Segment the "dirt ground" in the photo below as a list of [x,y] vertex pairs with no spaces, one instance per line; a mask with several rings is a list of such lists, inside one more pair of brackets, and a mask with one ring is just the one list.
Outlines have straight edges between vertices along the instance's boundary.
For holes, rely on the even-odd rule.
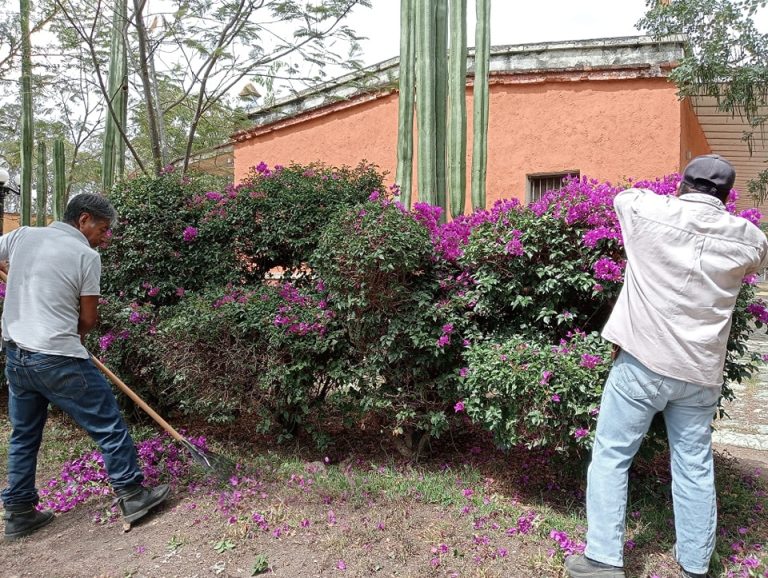
[[[253,524],[230,524],[228,518],[217,511],[214,497],[179,490],[163,508],[125,533],[119,520],[102,524],[94,523],[94,514],[109,509],[111,500],[100,497],[57,517],[53,523],[28,539],[0,544],[0,573],[4,578],[39,577],[74,578],[92,577],[105,578],[187,578],[215,576],[230,577],[251,576],[254,561],[259,554],[267,554],[271,575],[290,577],[341,576],[432,576],[537,577],[558,576],[560,570],[549,566],[546,550],[534,539],[507,536],[498,531],[493,537],[493,550],[506,549],[504,558],[487,558],[481,546],[466,543],[465,523],[459,523],[455,509],[409,501],[405,503],[372,502],[361,504],[339,502],[325,505],[318,496],[284,498],[271,493],[280,489],[267,487],[254,499],[263,501],[262,510],[284,530],[277,538],[273,529],[264,533]],[[443,543],[462,549],[462,554],[444,556],[439,567],[431,566],[432,546]],[[236,547],[218,553],[214,546],[229,538]],[[482,567],[472,560],[475,553],[484,553]],[[329,507],[334,513],[335,521],[329,522]]]

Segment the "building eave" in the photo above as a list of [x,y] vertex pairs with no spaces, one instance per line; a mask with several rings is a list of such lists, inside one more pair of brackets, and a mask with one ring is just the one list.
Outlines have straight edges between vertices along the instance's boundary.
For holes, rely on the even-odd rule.
[[[673,36],[658,40],[645,36],[552,42],[492,47],[490,57],[490,82],[539,82],[557,79],[575,80],[666,76],[682,57],[685,44],[685,37]],[[254,127],[235,133],[231,138],[236,142],[241,142],[282,126],[323,115],[322,108],[330,113],[346,106],[389,95],[397,90],[399,75],[399,58],[396,57],[370,67],[343,76],[282,99],[248,115],[254,122]],[[468,73],[470,84],[474,71],[474,51],[470,50],[468,56]]]

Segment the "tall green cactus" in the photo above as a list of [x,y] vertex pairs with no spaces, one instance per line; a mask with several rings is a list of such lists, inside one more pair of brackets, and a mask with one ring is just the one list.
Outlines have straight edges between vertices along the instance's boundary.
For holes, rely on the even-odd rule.
[[435,185],[436,168],[435,131],[436,126],[435,85],[435,52],[435,3],[431,0],[417,0],[416,23],[416,86],[418,145],[418,192],[420,200],[433,205],[437,205],[437,197]]
[[52,204],[52,215],[54,220],[62,221],[67,200],[67,196],[65,172],[64,140],[56,139],[53,145],[54,177],[54,186]]
[[[128,78],[127,74],[128,68],[126,51],[123,51],[124,62],[122,66],[123,76],[121,83],[120,97],[118,103],[117,111],[119,111],[120,124],[123,128],[127,127],[128,115]],[[125,174],[126,148],[126,143],[119,131],[115,131],[115,170],[117,180],[122,180]]]
[[37,149],[38,150],[37,159],[37,184],[36,189],[37,193],[36,206],[37,204],[36,221],[36,226],[41,227],[47,225],[46,212],[48,185],[47,158],[46,145],[44,141],[39,141]]
[[475,65],[475,71],[473,87],[473,145],[472,168],[472,200],[473,208],[484,208],[486,203],[487,144],[489,108],[489,95],[488,84],[490,53],[490,10],[491,0],[476,0]]
[[450,193],[450,210],[453,218],[463,214],[465,205],[466,191],[467,112],[466,105],[467,47],[466,19],[467,15],[467,0],[451,0],[449,14],[449,40],[450,48],[448,90],[449,94],[448,112],[447,155],[448,189]]
[[21,225],[27,226],[31,225],[31,198],[33,163],[33,143],[34,135],[32,105],[32,85],[31,45],[29,19],[30,15],[30,0],[20,0],[21,55],[21,96],[22,108],[21,131]]
[[445,222],[448,206],[448,194],[446,170],[446,146],[448,95],[448,0],[435,0],[435,132],[435,184],[437,203],[443,210],[441,214],[441,220]]
[[[409,69],[415,59],[416,106],[418,137],[418,189],[420,200],[446,209],[450,195],[451,214],[455,217],[465,212],[467,130],[466,125],[466,75],[467,65],[466,0],[438,0],[401,0],[400,114],[398,132],[398,184],[410,183],[409,167],[412,160],[412,118],[407,116],[412,109]],[[476,54],[474,139],[472,181],[473,207],[484,207],[488,116],[488,74],[490,51],[490,0],[477,0],[478,20],[476,35],[477,45]],[[410,185],[404,192],[404,201],[410,200]],[[450,62],[448,58],[448,37],[450,21]],[[410,22],[415,22],[415,34],[409,31]],[[415,45],[409,42],[415,35]],[[448,214],[444,209],[443,218]]]
[[401,194],[400,200],[405,207],[409,208],[412,194],[414,100],[415,80],[415,0],[401,0],[400,29],[399,95],[397,163],[396,181],[400,188]]

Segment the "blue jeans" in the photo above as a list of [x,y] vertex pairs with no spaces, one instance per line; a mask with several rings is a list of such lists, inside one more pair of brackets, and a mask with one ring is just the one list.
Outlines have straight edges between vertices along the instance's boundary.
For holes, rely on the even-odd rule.
[[693,573],[706,573],[714,548],[717,516],[711,436],[711,426],[720,392],[720,388],[709,388],[662,376],[652,371],[626,352],[621,352],[614,364],[605,385],[599,414],[591,463],[588,470],[587,511],[588,525],[586,555],[593,560],[622,567],[629,468],[656,412],[663,412],[671,454],[672,490],[675,521],[677,562],[687,571]]
[[37,458],[50,403],[65,411],[90,435],[100,448],[112,486],[116,490],[143,482],[143,475],[138,465],[136,449],[120,413],[113,392],[103,376],[90,360],[31,352],[12,345],[6,347],[6,375],[9,387],[9,416],[12,428],[8,454],[8,487],[3,490],[2,497],[5,506],[21,504],[38,503],[39,497],[35,484]]

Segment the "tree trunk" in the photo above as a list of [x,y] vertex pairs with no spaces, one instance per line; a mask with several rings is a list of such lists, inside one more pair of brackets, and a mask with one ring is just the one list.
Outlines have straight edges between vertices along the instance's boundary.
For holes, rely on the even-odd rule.
[[157,108],[152,87],[148,60],[149,56],[148,43],[148,37],[143,15],[143,11],[146,4],[144,0],[134,0],[134,6],[135,12],[134,17],[137,33],[139,52],[139,71],[142,82],[147,118],[149,136],[155,174],[159,175],[164,165],[162,150],[159,134]]

